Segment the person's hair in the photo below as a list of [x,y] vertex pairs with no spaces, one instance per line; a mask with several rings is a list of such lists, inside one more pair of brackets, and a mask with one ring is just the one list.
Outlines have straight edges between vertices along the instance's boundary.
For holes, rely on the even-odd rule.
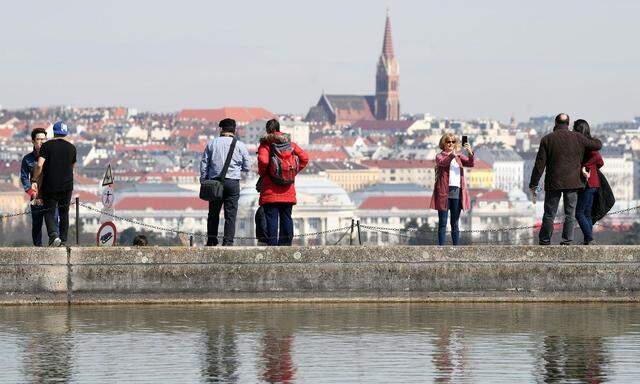
[[456,136],[452,133],[447,133],[443,134],[439,142],[439,146],[441,150],[445,150],[445,142],[450,138],[451,138],[455,139],[456,143],[456,149],[460,149],[460,142]]
[[225,118],[219,122],[219,126],[222,132],[233,133],[235,133],[236,127],[236,121],[233,119],[229,118]]
[[582,119],[579,119],[574,122],[573,129],[574,131],[582,134],[588,138],[590,139],[592,138],[590,130],[590,127],[587,121]]
[[136,246],[146,246],[148,245],[148,241],[145,235],[141,234],[140,235],[136,235],[133,240],[133,245]]
[[270,134],[275,132],[279,132],[280,130],[280,126],[279,122],[275,119],[271,119],[267,121],[265,127],[266,128],[266,132]]
[[36,139],[37,134],[43,133],[46,137],[47,133],[46,129],[45,129],[41,127],[37,127],[39,128],[34,128],[31,132],[31,139],[34,140]]
[[563,126],[568,126],[570,123],[570,119],[568,114],[564,113],[559,113],[555,118],[555,125],[558,126],[565,125]]

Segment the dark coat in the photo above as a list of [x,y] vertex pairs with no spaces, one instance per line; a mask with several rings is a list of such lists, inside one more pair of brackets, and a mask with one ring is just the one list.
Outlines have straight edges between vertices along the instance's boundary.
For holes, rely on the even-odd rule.
[[600,220],[608,213],[615,203],[615,198],[611,188],[607,180],[600,170],[597,170],[598,175],[600,182],[600,186],[597,193],[594,197],[591,214],[592,219],[593,223],[594,223]]
[[544,136],[541,140],[531,177],[529,185],[531,189],[537,187],[542,174],[546,170],[544,185],[545,191],[580,189],[585,187],[581,172],[582,162],[587,152],[601,150],[602,144],[598,139],[589,139],[582,134],[574,131],[570,131],[567,127],[556,127],[553,132]]

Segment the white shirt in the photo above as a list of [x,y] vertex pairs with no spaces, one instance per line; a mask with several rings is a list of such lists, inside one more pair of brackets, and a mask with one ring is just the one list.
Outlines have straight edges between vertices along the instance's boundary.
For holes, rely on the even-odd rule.
[[455,157],[451,162],[450,164],[449,179],[449,186],[461,187],[461,175],[460,166],[457,161]]

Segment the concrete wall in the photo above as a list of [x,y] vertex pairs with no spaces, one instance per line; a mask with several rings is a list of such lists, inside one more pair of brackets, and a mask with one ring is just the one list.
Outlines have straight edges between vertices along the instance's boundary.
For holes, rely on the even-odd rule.
[[314,301],[581,301],[585,300],[640,301],[640,247],[633,246],[551,247],[528,246],[415,247],[287,247],[275,248],[245,247],[223,248],[142,247],[50,249],[8,248],[0,249],[0,303],[181,302],[261,302]]

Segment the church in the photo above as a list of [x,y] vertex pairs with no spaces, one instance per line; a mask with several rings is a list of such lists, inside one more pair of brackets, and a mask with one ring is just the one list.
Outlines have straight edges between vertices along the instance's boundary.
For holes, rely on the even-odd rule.
[[399,66],[393,50],[390,16],[387,12],[382,51],[377,64],[375,95],[336,95],[322,94],[317,104],[310,109],[306,116],[305,121],[344,126],[350,125],[360,120],[380,120],[384,121],[399,120],[400,116],[399,87]]

